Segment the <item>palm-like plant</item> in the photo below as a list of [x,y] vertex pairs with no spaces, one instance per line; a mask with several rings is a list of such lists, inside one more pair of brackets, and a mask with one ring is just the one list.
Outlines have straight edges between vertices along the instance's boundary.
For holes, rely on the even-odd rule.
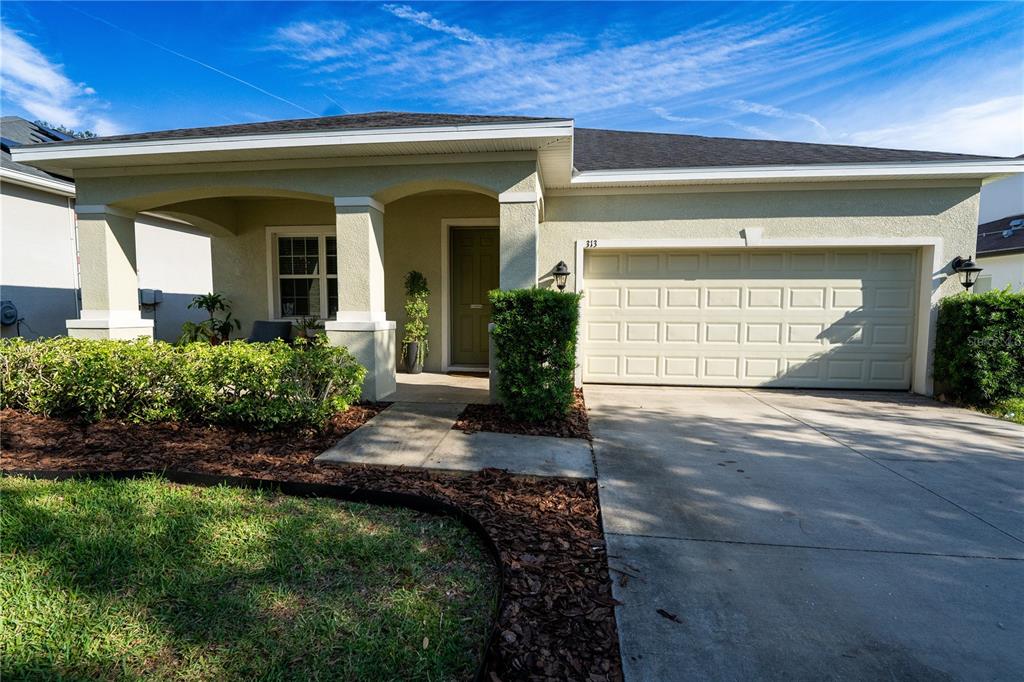
[[[191,342],[205,339],[215,345],[229,340],[232,330],[238,330],[242,327],[240,321],[233,318],[230,309],[231,303],[223,294],[212,292],[207,294],[195,296],[186,308],[205,310],[209,317],[200,323],[188,322],[184,323],[180,342]],[[219,312],[225,312],[224,318],[219,318],[215,315]]]

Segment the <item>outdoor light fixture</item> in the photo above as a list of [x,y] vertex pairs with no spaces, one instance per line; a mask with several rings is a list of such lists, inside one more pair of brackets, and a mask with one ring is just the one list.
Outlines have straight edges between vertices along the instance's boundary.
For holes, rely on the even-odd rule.
[[951,263],[953,270],[959,274],[961,283],[964,288],[968,290],[976,283],[977,276],[984,268],[978,267],[971,257],[963,257],[957,256]]
[[567,265],[564,261],[559,261],[552,272],[556,285],[559,291],[563,291],[566,285],[567,278],[571,273]]

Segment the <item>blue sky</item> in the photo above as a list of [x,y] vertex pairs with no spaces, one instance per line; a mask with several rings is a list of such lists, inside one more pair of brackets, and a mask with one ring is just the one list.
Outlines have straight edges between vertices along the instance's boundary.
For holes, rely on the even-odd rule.
[[500,3],[19,3],[3,3],[2,113],[39,118],[104,134],[379,110],[432,111],[574,117],[580,126],[1016,155],[1024,153],[1024,3]]

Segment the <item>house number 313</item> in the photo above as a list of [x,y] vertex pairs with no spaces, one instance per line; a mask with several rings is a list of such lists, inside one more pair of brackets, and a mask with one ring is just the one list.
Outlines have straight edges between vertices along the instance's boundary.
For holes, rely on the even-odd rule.
[[598,246],[598,240],[586,240],[585,244],[585,248],[594,248]]

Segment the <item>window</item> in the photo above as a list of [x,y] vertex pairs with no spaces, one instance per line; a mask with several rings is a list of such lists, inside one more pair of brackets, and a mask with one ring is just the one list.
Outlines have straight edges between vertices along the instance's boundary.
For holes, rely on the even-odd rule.
[[279,318],[293,318],[307,316],[315,316],[325,319],[334,318],[338,309],[337,243],[335,235],[277,235],[274,241],[276,248],[277,288],[276,313]]

